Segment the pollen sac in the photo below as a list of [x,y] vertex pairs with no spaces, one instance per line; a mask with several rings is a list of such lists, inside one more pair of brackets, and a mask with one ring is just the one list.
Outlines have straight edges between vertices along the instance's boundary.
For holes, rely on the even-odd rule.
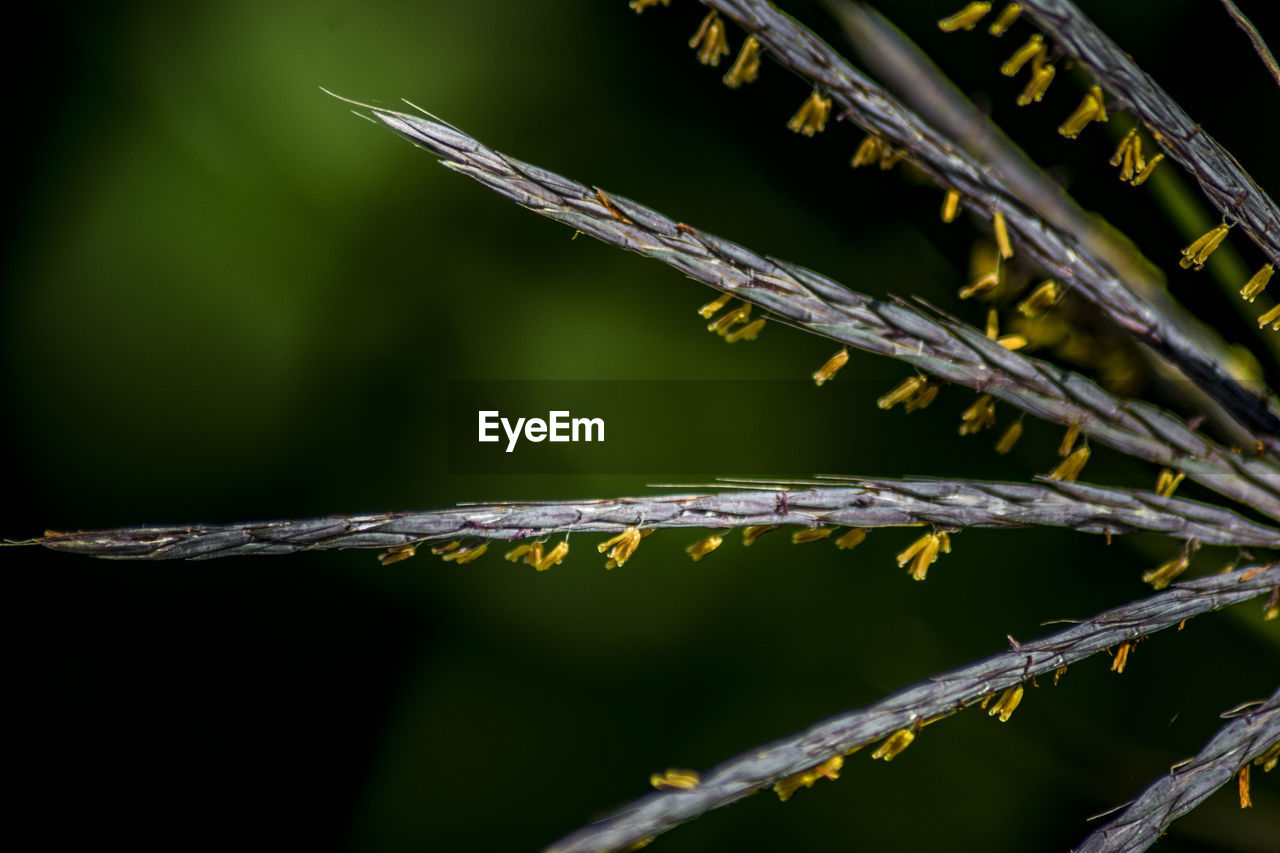
[[851,549],[862,543],[866,539],[868,531],[864,528],[852,528],[835,540],[836,547],[842,550],[846,550]]
[[669,769],[661,774],[653,774],[650,778],[651,786],[659,790],[692,790],[700,784],[700,776],[696,771],[679,769]]
[[1273,331],[1280,331],[1280,305],[1279,305],[1266,312],[1258,318],[1258,323],[1260,329],[1270,324]]
[[788,122],[788,128],[794,132],[810,137],[824,130],[832,105],[831,99],[824,97],[815,89]]
[[1115,655],[1112,660],[1111,671],[1122,675],[1127,664],[1128,657],[1133,648],[1133,643],[1129,642],[1125,642],[1118,647]]
[[919,581],[925,580],[929,566],[937,560],[939,552],[950,553],[950,542],[949,535],[945,533],[931,533],[923,536],[902,552],[897,557],[899,568],[904,567],[909,561],[911,565],[909,572],[912,579]]
[[1017,3],[1008,3],[988,28],[988,33],[993,36],[998,37],[1002,36],[1013,24],[1017,20],[1023,8]]
[[820,779],[824,778],[836,780],[843,765],[843,756],[836,756],[812,768],[782,779],[773,786],[773,790],[778,794],[780,801],[785,802],[798,790],[803,787],[808,788]]
[[814,528],[802,529],[794,532],[791,538],[792,544],[803,544],[829,538],[835,529],[827,526],[826,528]]
[[1238,790],[1240,805],[1242,809],[1252,807],[1252,802],[1250,794],[1250,774],[1251,768],[1247,763],[1240,768],[1238,775]]
[[726,312],[707,326],[707,330],[723,337],[727,335],[735,325],[747,322],[751,314],[752,306],[745,302]]
[[956,14],[940,20],[938,24],[939,28],[946,32],[953,32],[959,30],[972,30],[979,20],[990,11],[992,5],[988,2],[971,2]]
[[642,13],[645,9],[660,3],[664,6],[669,6],[670,0],[631,0],[628,7],[638,14]]
[[927,381],[918,376],[912,376],[905,380],[890,392],[878,399],[877,405],[881,409],[887,410],[900,403],[904,403],[918,394],[927,385]]
[[1251,304],[1260,293],[1264,291],[1274,272],[1273,264],[1267,263],[1252,276],[1240,292],[1242,297]]
[[1091,452],[1087,446],[1083,446],[1074,451],[1047,475],[1047,479],[1061,480],[1065,482],[1074,482],[1087,462]]
[[1161,470],[1158,476],[1155,493],[1162,497],[1171,497],[1179,485],[1185,477],[1185,474],[1181,472],[1175,472],[1167,468]]
[[1209,257],[1221,244],[1225,239],[1230,229],[1230,225],[1223,223],[1214,228],[1194,241],[1181,252],[1183,256],[1178,263],[1184,269],[1193,267],[1197,271],[1202,270],[1205,263]]
[[998,272],[992,270],[957,292],[960,299],[967,299],[976,296],[983,296],[994,292],[999,286],[1000,281]]
[[459,547],[461,541],[456,540],[440,545],[432,546],[430,550],[433,555],[440,555],[450,551]]
[[732,298],[730,293],[724,293],[711,302],[704,305],[696,312],[705,319],[709,319],[725,307]]
[[1038,316],[1057,303],[1061,296],[1061,288],[1053,280],[1047,280],[1038,287],[1025,299],[1018,306],[1019,311],[1024,317],[1033,318]]
[[562,562],[569,552],[569,547],[567,539],[560,542],[544,555],[534,564],[534,568],[540,572],[548,570],[553,566],[558,565]]
[[1093,122],[1106,122],[1108,118],[1101,89],[1096,85],[1091,88],[1077,108],[1059,128],[1059,133],[1068,139],[1075,139],[1082,130],[1089,124]]
[[850,161],[851,167],[858,168],[870,165],[878,161],[881,155],[882,141],[876,136],[870,133],[862,141]]
[[704,65],[717,66],[721,58],[730,52],[724,25],[716,11],[712,10],[702,21],[700,27],[689,42],[689,47],[698,51],[698,59]]
[[641,538],[641,531],[636,526],[629,526],[620,534],[597,545],[598,552],[603,553],[610,548],[608,561],[606,565],[606,569],[623,566],[634,553],[637,548]]
[[408,544],[389,548],[386,552],[378,555],[377,559],[381,565],[388,565],[413,557],[416,552],[416,547],[412,544]]
[[997,210],[993,215],[992,221],[994,234],[999,253],[1001,258],[1007,260],[1013,257],[1013,250],[1009,238],[1007,226],[1003,212]]
[[835,375],[848,361],[849,354],[847,349],[843,349],[834,355],[818,370],[813,373],[812,376],[816,386],[820,387],[828,381],[830,381]]
[[871,759],[882,759],[886,761],[891,761],[911,745],[917,735],[910,729],[901,729],[893,734],[880,744],[871,755]]
[[1012,77],[1018,74],[1021,68],[1044,50],[1044,44],[1042,36],[1034,34],[1001,66],[1001,73],[1005,76]]
[[1262,766],[1264,772],[1269,772],[1276,767],[1278,759],[1280,759],[1280,742],[1278,742],[1260,756],[1253,761],[1254,765]]
[[1022,419],[1021,418],[1009,427],[997,442],[995,446],[996,452],[1002,455],[1009,453],[1013,448],[1022,435],[1023,429]]
[[1044,63],[1033,70],[1032,76],[1021,94],[1017,97],[1016,102],[1018,106],[1025,106],[1035,102],[1040,102],[1054,78],[1056,73],[1055,67],[1049,63]]
[[1060,444],[1058,451],[1059,456],[1064,458],[1069,456],[1074,448],[1080,432],[1080,423],[1074,422],[1067,429]]
[[1024,689],[1020,683],[1005,690],[996,702],[988,708],[988,716],[999,716],[1000,723],[1007,722],[1022,700]]
[[907,400],[904,405],[904,412],[908,413],[925,408],[933,402],[937,395],[939,388],[937,383],[927,382],[919,393]]
[[768,532],[778,529],[779,525],[763,525],[761,526],[749,526],[744,529],[743,534],[743,543],[744,547],[750,547],[759,537]]
[[1156,590],[1160,590],[1165,588],[1188,568],[1191,559],[1187,554],[1183,555],[1143,574],[1142,581],[1148,583]]
[[941,212],[941,218],[944,223],[950,223],[954,221],[958,213],[959,208],[960,196],[958,191],[953,189],[946,192]]
[[1158,154],[1145,164],[1139,167],[1138,172],[1129,182],[1132,186],[1138,187],[1145,183],[1159,163],[1164,159],[1165,155],[1161,153]]
[[716,535],[712,535],[689,546],[685,550],[692,560],[696,562],[715,550],[722,544],[723,538]]
[[753,82],[759,77],[761,43],[753,36],[748,36],[741,49],[734,63],[722,79],[725,86],[732,89],[736,89],[743,85]]
[[488,542],[482,542],[477,544],[471,545],[451,551],[443,555],[442,559],[446,562],[455,562],[460,565],[469,563],[477,559],[487,551],[488,547]]

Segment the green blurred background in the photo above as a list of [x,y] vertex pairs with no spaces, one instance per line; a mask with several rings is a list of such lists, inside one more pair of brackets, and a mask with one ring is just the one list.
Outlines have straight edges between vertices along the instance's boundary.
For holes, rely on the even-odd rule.
[[[727,347],[693,315],[710,292],[670,270],[572,235],[452,173],[318,89],[395,108],[404,96],[510,154],[644,202],[696,226],[821,271],[867,293],[919,295],[980,324],[984,309],[955,300],[977,230],[936,221],[940,193],[892,174],[846,168],[860,135],[840,124],[809,141],[784,129],[807,87],[769,63],[757,85],[728,92],[685,46],[703,11],[689,0],[634,16],[623,1],[38,3],[14,14],[11,38],[56,46],[34,60],[10,51],[10,209],[1,304],[10,537],[60,529],[436,507],[463,501],[607,496],[642,491],[647,478],[572,470],[560,476],[450,476],[445,461],[445,383],[470,379],[801,379],[834,351],[833,345],[773,324],[756,343]],[[963,532],[924,584],[911,584],[892,559],[916,533],[879,531],[853,553],[766,536],[748,552],[736,537],[695,565],[681,551],[697,535],[655,534],[623,569],[609,572],[584,538],[564,565],[541,575],[491,556],[462,567],[422,557],[383,568],[364,551],[184,564],[105,563],[34,551],[4,550],[20,759],[12,769],[24,794],[12,809],[55,848],[76,836],[149,848],[276,847],[370,851],[535,849],[644,791],[649,773],[671,766],[705,768],[753,746],[1047,630],[1042,621],[1087,615],[1146,594],[1140,572],[1176,554],[1177,544],[1154,538],[1101,539],[1062,531]],[[970,712],[933,728],[892,765],[855,756],[841,776],[783,804],[765,794],[676,830],[652,849],[1064,849],[1089,831],[1084,818],[1124,802],[1219,728],[1217,713],[1275,689],[1280,639],[1251,606],[1204,618],[1140,646],[1122,678],[1097,659],[1074,667],[1059,687],[1033,690],[1007,725]],[[1067,144],[1053,130],[1080,98],[1079,82],[1060,79],[1042,105],[1019,111],[997,65],[1028,33],[941,35],[933,24],[959,0],[906,0],[881,7],[1086,205],[1121,227],[1169,274],[1172,293],[1263,360],[1268,351],[1230,293],[1262,258],[1242,239],[1199,276],[1176,269],[1177,250],[1214,218],[1166,167],[1150,193],[1123,187],[1105,164],[1115,141],[1096,129]],[[1280,94],[1215,1],[1139,1],[1084,6],[1276,195]],[[848,439],[831,445],[825,472],[1025,479],[1052,466],[1060,431],[1035,423],[1009,458],[991,453],[992,434],[961,441],[953,426],[972,395],[950,388],[923,414],[881,413],[873,400],[910,371],[858,353],[825,394]],[[1280,831],[1280,786],[1259,774],[1249,813],[1224,791],[1174,827],[1162,850],[1272,850]],[[1149,486],[1155,470],[1098,448],[1086,480]],[[716,470],[739,477],[786,469],[786,458],[724,457]],[[823,12],[801,1],[783,5],[839,43]],[[805,426],[776,411],[774,428],[805,444]],[[1234,555],[1206,549],[1192,571],[1214,571]],[[1274,36],[1260,0],[1239,5]]]

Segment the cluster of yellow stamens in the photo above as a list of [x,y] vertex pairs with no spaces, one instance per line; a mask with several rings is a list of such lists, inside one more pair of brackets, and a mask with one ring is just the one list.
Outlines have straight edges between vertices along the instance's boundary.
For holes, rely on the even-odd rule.
[[609,558],[606,564],[606,569],[623,566],[634,553],[640,541],[649,531],[642,532],[636,526],[629,526],[621,533],[597,545],[598,554],[609,550]]
[[823,96],[815,89],[788,122],[788,128],[794,132],[810,137],[824,130],[831,110],[832,103],[831,99]]
[[959,12],[938,22],[939,28],[947,33],[959,30],[972,30],[979,20],[990,11],[992,5],[988,2],[971,2]]
[[1047,280],[1034,290],[1029,296],[1019,303],[1018,308],[1019,313],[1028,318],[1035,318],[1057,303],[1061,296],[1061,288],[1053,280]]
[[1156,494],[1162,497],[1172,497],[1178,486],[1186,476],[1181,472],[1175,472],[1167,468],[1160,470],[1157,480],[1155,491]]
[[950,553],[950,539],[948,534],[944,532],[934,532],[923,536],[898,555],[897,560],[899,568],[906,566],[909,561],[911,565],[909,572],[912,579],[919,581],[925,580],[930,565],[937,561],[939,553]]
[[700,784],[700,776],[696,771],[680,769],[669,769],[661,774],[653,774],[650,778],[651,786],[659,790],[692,790]]
[[820,368],[812,374],[812,378],[818,387],[831,380],[840,369],[847,363],[849,356],[848,349],[843,349],[834,355]]
[[1120,167],[1120,180],[1129,182],[1132,186],[1141,186],[1150,176],[1156,167],[1164,158],[1164,154],[1158,154],[1149,161],[1145,159],[1142,150],[1142,140],[1136,127],[1130,129],[1118,146],[1110,161],[1110,165]]
[[730,52],[725,27],[717,12],[713,10],[702,21],[699,28],[689,42],[689,47],[698,51],[698,60],[705,65],[717,66],[721,58]]
[[[765,323],[764,317],[750,321],[752,306],[748,303],[744,302],[715,319],[707,326],[707,330],[722,336],[727,343],[735,343],[741,340],[753,341],[757,338]],[[726,306],[732,297],[725,293],[698,309],[698,314],[704,318],[710,318]]]
[[994,309],[989,309],[986,328],[986,336],[1007,349],[1014,351],[1021,349],[1027,345],[1028,341],[1026,337],[1018,334],[1001,336],[999,332],[999,319],[998,312]]
[[871,759],[882,759],[887,762],[891,761],[913,743],[917,733],[910,729],[901,729],[892,734],[871,753]]
[[1247,301],[1252,303],[1260,293],[1264,291],[1274,272],[1273,264],[1267,263],[1252,276],[1241,291],[1241,296]]
[[1202,269],[1207,260],[1226,238],[1231,227],[1229,224],[1224,223],[1215,227],[1194,241],[1181,251],[1183,256],[1178,263],[1183,269],[1192,268],[1198,271]]
[[1117,649],[1112,661],[1110,670],[1119,674],[1123,673],[1130,655],[1136,643],[1132,641],[1128,641],[1121,644]]
[[887,394],[881,397],[877,402],[878,407],[885,410],[892,409],[895,405],[902,404],[906,412],[910,412],[927,407],[937,395],[939,385],[919,376],[914,376],[905,380]]
[[542,540],[521,544],[506,553],[503,557],[510,562],[522,561],[532,566],[539,572],[547,570],[553,566],[561,564],[569,552],[569,546],[567,539],[560,542],[549,551],[544,552]]
[[835,756],[810,769],[787,777],[774,784],[773,789],[781,801],[785,802],[798,790],[803,787],[808,788],[820,779],[825,778],[832,780],[836,780],[843,765],[843,756]]
[[723,83],[727,88],[735,89],[741,86],[755,81],[758,76],[760,64],[761,43],[753,36],[748,36],[739,52],[738,56],[731,68],[722,78]]
[[1068,139],[1075,139],[1086,126],[1093,122],[1108,122],[1108,117],[1101,88],[1095,85],[1091,87],[1078,107],[1059,128],[1059,133]]
[[[1024,688],[1020,683],[1005,690],[996,702],[987,709],[989,716],[998,716],[1001,723],[1007,722],[1022,700],[1024,693]],[[987,700],[984,700],[982,707],[987,708]]]
[[982,394],[962,414],[962,419],[958,431],[961,436],[975,434],[982,430],[993,426],[995,422],[995,406],[991,394]]
[[715,550],[723,543],[723,537],[716,535],[712,535],[690,545],[685,550],[692,560],[696,562]]
[[1177,558],[1169,561],[1143,574],[1141,579],[1157,590],[1165,588],[1188,568],[1190,561],[1190,556],[1185,553]]

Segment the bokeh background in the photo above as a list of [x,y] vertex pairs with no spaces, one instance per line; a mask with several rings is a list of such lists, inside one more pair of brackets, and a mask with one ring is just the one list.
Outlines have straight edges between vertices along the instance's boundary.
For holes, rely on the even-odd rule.
[[[830,344],[774,324],[755,343],[726,347],[692,313],[710,292],[670,270],[572,235],[453,174],[319,90],[395,107],[404,96],[510,154],[633,198],[750,247],[815,268],[867,293],[919,295],[980,323],[985,309],[955,300],[978,229],[938,223],[939,192],[894,174],[847,169],[860,134],[840,124],[810,141],[784,126],[808,89],[768,63],[758,84],[731,93],[685,46],[703,11],[687,0],[635,16],[622,0],[226,3],[41,3],[10,11],[11,39],[52,48],[8,52],[10,199],[0,309],[8,511],[1,535],[19,538],[46,530],[436,507],[459,502],[634,494],[654,478],[600,474],[571,461],[562,475],[451,475],[444,438],[446,382],[473,379],[803,379],[834,351]],[[927,677],[1048,631],[1043,621],[1085,616],[1148,593],[1138,575],[1177,553],[1176,542],[1038,531],[964,532],[922,585],[910,582],[892,559],[916,534],[881,530],[853,553],[766,536],[748,551],[736,539],[695,565],[681,551],[696,535],[655,534],[624,569],[609,572],[584,538],[562,566],[541,575],[491,556],[463,567],[424,557],[384,567],[361,551],[183,564],[104,563],[27,549],[4,549],[11,680],[11,824],[37,829],[48,850],[85,837],[141,849],[534,850],[646,790],[648,774],[670,766],[701,768]],[[1121,678],[1098,659],[1073,667],[1059,687],[1031,691],[1009,724],[968,712],[933,728],[892,765],[855,756],[840,777],[781,804],[769,793],[712,814],[661,839],[653,849],[1062,850],[1088,833],[1087,817],[1125,802],[1219,728],[1218,713],[1274,690],[1280,654],[1277,629],[1250,606],[1206,617],[1140,646]],[[901,0],[881,7],[1084,204],[1127,232],[1168,275],[1171,292],[1273,371],[1274,353],[1230,294],[1262,259],[1240,238],[1199,276],[1176,268],[1177,250],[1215,219],[1167,165],[1144,192],[1122,186],[1105,164],[1115,140],[1096,128],[1067,144],[1054,129],[1080,98],[1080,82],[1061,78],[1041,105],[1019,111],[997,66],[1027,33],[941,35],[933,24],[959,0]],[[1280,92],[1215,1],[1136,0],[1083,5],[1276,195]],[[827,449],[825,472],[1025,479],[1052,467],[1060,431],[1034,423],[1013,455],[996,457],[991,433],[962,441],[954,427],[971,394],[950,388],[924,413],[879,412],[873,400],[910,371],[857,353],[838,380],[819,390],[844,428]],[[1175,827],[1160,849],[1269,851],[1280,834],[1280,787],[1258,774],[1250,812],[1224,790]],[[1156,470],[1098,448],[1086,480],[1147,487]],[[765,458],[726,454],[714,468],[731,477],[792,472],[784,447]],[[838,44],[840,37],[814,3],[783,4]],[[808,427],[775,408],[771,428],[805,446]],[[1192,572],[1214,572],[1235,555],[1204,550]],[[1264,0],[1239,4],[1275,40]]]

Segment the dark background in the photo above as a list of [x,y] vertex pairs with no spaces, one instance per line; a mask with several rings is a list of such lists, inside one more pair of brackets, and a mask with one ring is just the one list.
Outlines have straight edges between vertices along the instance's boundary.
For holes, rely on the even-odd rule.
[[[980,324],[984,309],[955,300],[977,229],[937,222],[941,193],[891,174],[846,168],[861,135],[839,124],[812,141],[784,129],[808,88],[768,62],[757,85],[730,92],[685,47],[703,12],[688,0],[633,16],[623,0],[242,3],[39,3],[11,13],[8,51],[9,211],[0,308],[10,538],[63,529],[436,507],[463,501],[608,496],[642,491],[646,477],[595,475],[585,463],[560,475],[449,476],[444,453],[446,382],[477,379],[804,379],[836,347],[774,324],[756,342],[727,347],[693,314],[711,292],[666,268],[615,251],[514,207],[350,112],[317,87],[393,107],[404,96],[510,154],[647,203],[677,218],[876,294],[920,295]],[[770,536],[745,551],[736,537],[695,565],[681,551],[696,536],[661,532],[612,573],[584,538],[563,565],[541,575],[491,556],[462,567],[425,556],[383,568],[365,551],[155,565],[98,562],[34,550],[3,550],[9,644],[10,827],[37,830],[47,849],[86,839],[144,848],[534,850],[646,790],[647,775],[670,766],[703,768],[816,721],[1049,630],[1043,621],[1089,615],[1149,593],[1138,576],[1179,549],[1162,538],[1102,539],[1064,531],[963,532],[923,585],[910,582],[892,559],[917,534],[887,529],[851,553]],[[934,727],[892,765],[853,757],[841,777],[781,804],[769,793],[712,814],[661,839],[653,849],[1063,849],[1088,833],[1087,817],[1123,803],[1218,730],[1217,713],[1274,691],[1280,641],[1251,605],[1202,618],[1140,646],[1119,678],[1099,658],[1074,666],[1057,688],[1032,689],[1007,725],[972,711]],[[1233,292],[1262,259],[1239,235],[1201,275],[1177,269],[1178,249],[1217,219],[1166,163],[1144,191],[1121,186],[1108,166],[1115,126],[1066,142],[1054,132],[1083,89],[1062,73],[1042,105],[1020,110],[997,66],[1029,33],[942,35],[933,23],[962,2],[911,0],[881,7],[1086,205],[1125,231],[1168,275],[1172,293],[1270,367],[1275,359],[1254,326]],[[1085,8],[1276,196],[1280,93],[1216,1],[1085,3]],[[879,412],[873,400],[911,371],[855,352],[839,380],[818,390],[849,428],[826,449],[823,472],[1025,479],[1053,467],[1060,430],[1035,423],[1010,457],[992,454],[993,434],[960,440],[954,426],[973,395],[951,387],[924,413]],[[1254,810],[1242,813],[1227,789],[1176,825],[1160,849],[1265,851],[1280,833],[1277,779],[1255,773]],[[1156,470],[1098,447],[1085,480],[1149,487]],[[725,452],[712,441],[703,451],[726,477],[773,472],[779,460]],[[822,12],[802,1],[783,5],[838,43]],[[811,434],[777,408],[770,429],[804,445]],[[1203,550],[1191,572],[1214,572],[1235,555]],[[1276,40],[1258,0],[1239,4]]]

